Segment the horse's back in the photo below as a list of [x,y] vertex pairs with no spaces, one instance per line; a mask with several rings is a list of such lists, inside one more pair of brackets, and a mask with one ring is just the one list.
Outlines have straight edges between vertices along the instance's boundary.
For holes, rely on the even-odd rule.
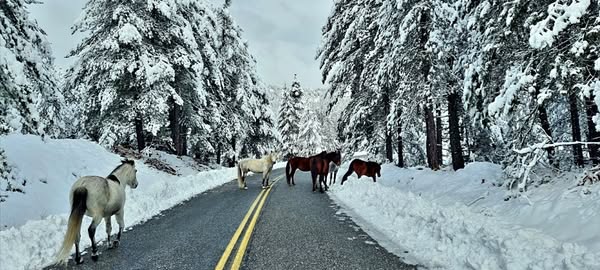
[[[102,177],[96,176],[83,176],[76,181],[72,186],[70,194],[70,199],[72,203],[72,201],[75,190],[82,188],[86,189],[87,193],[87,197],[86,204],[88,206],[88,210],[99,211],[104,209],[111,199],[111,192],[108,180]],[[89,215],[91,213],[86,213]]]
[[302,171],[310,171],[311,169],[311,158],[301,157],[291,157],[288,162],[294,167]]
[[260,173],[266,171],[271,170],[273,165],[273,162],[268,162],[267,160],[263,159],[244,159],[239,161],[239,165],[242,170],[247,170],[256,173]]
[[91,190],[93,191],[97,190],[101,190],[108,191],[109,185],[108,187],[108,183],[105,178],[97,176],[83,176],[78,179],[72,186],[71,190],[73,191],[78,188],[84,188],[89,189],[88,192]]

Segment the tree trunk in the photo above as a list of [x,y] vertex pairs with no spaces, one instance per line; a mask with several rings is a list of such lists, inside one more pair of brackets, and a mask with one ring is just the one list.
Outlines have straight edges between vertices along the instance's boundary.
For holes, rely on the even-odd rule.
[[145,147],[145,143],[143,131],[143,118],[141,115],[137,115],[134,121],[138,150],[140,151],[144,149]]
[[234,167],[237,161],[236,160],[236,155],[235,157],[236,149],[236,137],[234,136],[231,141],[231,146],[234,154],[230,161],[229,167]]
[[437,153],[436,141],[437,143],[436,135],[435,120],[433,110],[430,105],[426,105],[425,108],[426,135],[426,142],[427,158],[430,168],[434,170],[439,170],[439,165],[437,161]]
[[[575,91],[571,90],[568,96],[569,103],[570,117],[572,129],[572,136],[574,142],[581,142],[581,133],[579,121],[579,115],[578,102],[577,97]],[[574,144],[573,147],[574,160],[576,165],[582,168],[584,163],[583,157],[583,153],[582,148],[580,144]]]
[[436,157],[437,161],[440,166],[443,165],[443,158],[442,137],[442,126],[441,115],[441,111],[438,106],[436,112],[436,116],[437,114],[436,121]]
[[180,125],[181,143],[181,150],[180,155],[187,155],[188,145],[187,137],[188,133],[188,130],[186,126],[182,125],[181,127]]
[[463,169],[465,165],[462,148],[461,141],[461,132],[459,122],[460,101],[459,98],[460,98],[458,94],[453,92],[448,95],[449,130],[450,140],[450,144],[452,160],[453,169],[456,170]]
[[171,99],[171,106],[169,114],[170,118],[170,125],[171,137],[175,150],[175,154],[179,156],[181,155],[181,143],[181,131],[179,121],[180,123],[180,112],[179,105],[174,102],[172,98]]
[[[539,105],[538,110],[539,111],[538,116],[541,126],[544,131],[551,139],[552,141],[552,133],[550,124],[547,112],[545,105],[545,103]],[[550,147],[546,149],[548,158],[549,164],[554,165],[556,168],[559,164],[555,161],[555,151],[554,147]]]
[[[387,125],[387,121],[384,122],[385,128],[385,147],[386,157],[388,161],[389,162],[393,162],[393,154],[392,137],[391,130],[389,130],[389,126]],[[383,88],[384,94],[382,98],[382,100],[384,108],[384,120],[385,118],[386,120],[390,113],[390,102],[389,97],[387,93],[388,91],[389,93],[388,88]]]
[[[593,118],[598,112],[598,106],[595,104],[594,99],[595,98],[593,94],[589,95],[591,96],[585,98],[587,122],[588,129],[587,142],[600,142],[600,132],[597,131],[595,123],[593,122]],[[590,145],[588,146],[590,158],[594,165],[600,164],[600,150],[598,145]]]
[[221,163],[221,144],[220,142],[217,146],[216,155],[216,162],[219,166]]
[[405,166],[403,158],[403,148],[402,129],[402,125],[400,121],[398,119],[397,135],[398,133],[397,146],[397,150],[398,162],[397,166],[399,167],[403,167]]
[[385,143],[386,153],[386,157],[388,161],[389,162],[393,162],[393,150],[392,141],[392,137],[391,133],[387,131],[387,127],[386,130]]

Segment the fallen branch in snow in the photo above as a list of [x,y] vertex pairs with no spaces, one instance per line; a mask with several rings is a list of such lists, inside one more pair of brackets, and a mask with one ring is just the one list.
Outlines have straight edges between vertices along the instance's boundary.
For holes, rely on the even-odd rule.
[[591,183],[589,184],[594,184],[594,182],[600,182],[600,165],[598,166],[596,166],[590,169],[585,171],[585,174],[581,181],[576,185],[579,186],[584,186],[588,180]]
[[481,200],[485,198],[485,196],[480,196],[480,197],[467,204],[468,207],[472,206],[472,205]]
[[155,158],[150,158],[146,160],[145,159],[144,163],[154,168],[167,173],[174,175],[179,175],[175,169],[170,166],[166,163],[162,161]]

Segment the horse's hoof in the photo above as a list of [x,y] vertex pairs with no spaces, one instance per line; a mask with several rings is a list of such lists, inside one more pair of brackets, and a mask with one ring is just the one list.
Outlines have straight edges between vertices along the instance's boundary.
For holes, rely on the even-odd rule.
[[78,257],[80,258],[75,258],[75,263],[78,265],[83,263],[84,261],[82,257]]
[[92,255],[91,257],[94,262],[98,261],[99,256],[96,254],[97,255]]
[[249,188],[246,186],[242,188],[245,190],[247,190]]
[[114,242],[110,243],[108,248],[111,249],[118,248],[119,246],[119,241],[112,241]]

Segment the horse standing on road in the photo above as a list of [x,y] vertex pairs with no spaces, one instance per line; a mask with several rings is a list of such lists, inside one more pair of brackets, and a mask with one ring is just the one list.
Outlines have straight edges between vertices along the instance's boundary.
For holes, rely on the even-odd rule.
[[286,174],[286,178],[288,185],[295,185],[295,179],[294,177],[296,170],[305,171],[311,171],[311,160],[315,158],[321,156],[326,156],[331,162],[335,155],[339,155],[340,158],[332,162],[338,166],[339,166],[341,162],[341,155],[339,151],[327,153],[328,152],[324,151],[319,154],[313,156],[307,157],[293,157],[289,159],[287,163],[285,172]]
[[259,173],[263,173],[262,182],[262,188],[264,189],[268,188],[269,184],[269,178],[271,174],[273,166],[277,158],[277,154],[272,152],[260,159],[244,159],[239,161],[237,166],[238,168],[238,184],[240,189],[247,189],[247,186],[245,182],[245,179],[248,172]]
[[311,159],[311,167],[312,185],[313,183],[312,192],[316,191],[317,183],[317,177],[319,177],[319,189],[322,194],[324,192],[323,185],[326,191],[328,188],[326,178],[329,172],[329,164],[332,162],[338,166],[341,164],[341,154],[338,150],[337,152],[323,153],[312,158]]
[[[138,186],[134,161],[126,159],[117,167],[106,178],[97,176],[85,176],[80,178],[73,184],[70,192],[71,212],[68,221],[67,231],[61,247],[57,256],[57,263],[66,264],[73,244],[75,245],[75,262],[79,264],[83,263],[79,247],[80,235],[80,231],[83,215],[87,215],[92,218],[92,222],[88,229],[88,233],[92,244],[92,250],[91,257],[93,261],[98,261],[98,249],[95,240],[95,234],[96,228],[104,217],[106,223],[107,241],[109,244],[109,248],[117,248],[124,228],[124,215],[125,189],[127,185],[134,189]],[[111,219],[112,215],[116,215],[116,219],[119,226],[119,230],[117,236],[117,240],[111,243]]]
[[342,186],[345,181],[346,181],[348,176],[350,176],[353,172],[357,173],[359,180],[361,176],[365,176],[372,177],[374,182],[376,182],[376,178],[377,176],[381,177],[381,167],[379,163],[373,162],[368,162],[358,159],[354,159],[350,164],[349,168],[347,172],[343,177],[341,182]]

